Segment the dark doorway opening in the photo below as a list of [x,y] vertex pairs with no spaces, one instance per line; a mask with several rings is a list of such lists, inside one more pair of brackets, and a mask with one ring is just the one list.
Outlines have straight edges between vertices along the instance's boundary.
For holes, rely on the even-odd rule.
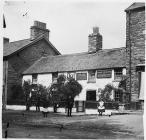
[[91,91],[87,91],[86,94],[86,101],[85,108],[89,109],[93,109],[97,108],[96,95],[96,90],[89,90]]
[[96,101],[96,90],[90,90],[92,91],[87,91],[86,96],[86,101]]

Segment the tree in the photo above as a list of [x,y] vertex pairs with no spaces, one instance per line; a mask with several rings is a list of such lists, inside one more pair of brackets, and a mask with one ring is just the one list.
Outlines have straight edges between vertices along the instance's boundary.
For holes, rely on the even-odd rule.
[[101,94],[99,95],[99,99],[101,99],[105,102],[107,102],[111,101],[111,98],[110,98],[112,90],[116,90],[115,89],[111,84],[106,84],[108,85],[105,85],[104,89],[101,90]]
[[53,82],[50,88],[49,89],[49,94],[51,98],[52,103],[54,108],[54,112],[57,112],[57,108],[60,102],[63,101],[64,95],[64,84],[66,80],[66,77],[64,75],[60,75],[57,79],[57,82]]
[[70,77],[66,83],[65,82],[64,89],[64,96],[67,109],[67,116],[71,116],[73,106],[74,100],[74,99],[78,94],[79,96],[80,91],[81,93],[82,87],[75,79],[71,78]]
[[13,100],[22,99],[20,100],[24,99],[24,95],[22,85],[18,84],[14,84],[16,85],[13,85],[11,89],[12,91],[12,98]]
[[23,91],[25,96],[26,110],[29,110],[30,108],[31,101],[30,96],[31,88],[30,81],[24,81],[23,86]]
[[33,102],[36,107],[36,111],[40,111],[40,104],[42,103],[47,105],[47,107],[49,102],[48,97],[48,92],[46,87],[40,84],[34,84],[36,85],[31,85],[31,89],[33,89],[33,91],[31,91],[32,95],[31,98],[32,104]]
[[58,111],[56,110],[55,109],[57,109],[57,103],[59,106],[60,102],[64,102],[66,107],[69,109],[67,110],[72,109],[75,96],[79,94],[81,92],[82,88],[82,87],[75,79],[71,78],[67,78],[63,75],[61,75],[57,78],[57,82],[52,84],[50,88],[50,93],[52,100],[54,106],[54,111]]

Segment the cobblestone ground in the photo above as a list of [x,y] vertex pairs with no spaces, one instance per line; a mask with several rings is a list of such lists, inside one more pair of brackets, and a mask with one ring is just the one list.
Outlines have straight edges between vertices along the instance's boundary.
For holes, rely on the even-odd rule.
[[80,139],[86,139],[84,138],[90,139],[88,138],[97,139],[136,139],[136,140],[140,139],[144,139],[142,114],[117,115],[114,115],[110,117],[107,116],[99,117],[95,115],[79,116],[77,116],[67,117],[63,115],[50,113],[47,118],[43,118],[42,114],[40,112],[10,111],[5,111],[2,116],[3,132],[3,137],[5,136],[6,124],[8,121],[10,125],[8,129],[7,130],[9,139],[10,138],[48,138],[52,139],[53,138],[57,139],[62,138],[75,139],[73,138]]

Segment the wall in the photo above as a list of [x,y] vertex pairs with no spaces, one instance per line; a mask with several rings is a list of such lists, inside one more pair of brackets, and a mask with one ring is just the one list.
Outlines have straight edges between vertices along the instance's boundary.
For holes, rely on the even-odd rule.
[[44,55],[56,55],[56,53],[48,44],[44,39],[43,39],[26,48],[18,53],[13,55],[8,58],[8,66],[9,64],[8,71],[8,86],[7,84],[8,90],[8,98],[10,98],[12,93],[11,88],[14,85],[18,83],[19,84],[21,84],[22,80],[22,72],[23,72],[29,67],[36,61],[42,57],[44,52],[47,53]]
[[[112,70],[112,77],[110,78],[103,78],[97,79],[96,77],[96,83],[88,83],[88,80],[80,80],[78,82],[82,85],[83,89],[81,93],[80,92],[79,96],[76,97],[75,100],[82,101],[86,101],[86,92],[90,90],[96,90],[96,100],[98,100],[98,96],[99,96],[98,90],[99,88],[103,89],[106,84],[111,83],[112,83],[112,82],[114,79],[114,70]],[[88,72],[86,71],[83,72],[87,72],[87,79],[88,79]]]
[[[134,102],[138,101],[139,92],[138,79],[138,74],[136,71],[136,65],[144,63],[145,55],[145,32],[144,34],[145,26],[145,13],[144,9],[140,10],[131,11],[130,16],[127,12],[126,19],[126,45],[127,63],[126,61],[127,76],[129,77],[127,81],[127,90],[130,94],[130,85],[131,87],[131,101]],[[131,75],[131,85],[130,82],[130,73]],[[130,45],[131,47],[131,53],[130,52]],[[130,70],[130,64],[131,66],[131,73]],[[130,22],[130,27],[129,24],[129,20]],[[131,59],[130,60],[130,55],[131,55]]]
[[[96,100],[98,100],[98,96],[99,96],[98,90],[99,88],[103,89],[106,84],[112,84],[114,80],[114,70],[112,70],[112,77],[110,78],[103,78],[97,79],[96,77],[96,83],[88,83],[88,80],[82,80],[78,80],[78,81],[82,86],[83,88],[80,94],[77,96],[75,98],[76,101],[86,101],[86,92],[89,90],[96,90]],[[49,74],[38,74],[38,76],[37,83],[40,84],[41,84],[47,87],[51,85],[52,81],[52,75],[51,73]],[[24,75],[23,78],[23,80],[28,79],[30,79],[31,81],[32,77],[31,75]],[[77,73],[83,72],[87,73],[87,79],[88,79],[88,71],[77,71],[79,72],[75,72],[75,76],[76,74]],[[63,74],[67,76],[67,72],[63,72],[65,73],[58,73],[58,75],[59,75]],[[123,68],[123,74],[125,74],[125,68]],[[75,78],[76,80],[76,75]]]
[[41,84],[47,87],[51,85],[52,81],[52,74],[39,74],[38,77],[38,84]]

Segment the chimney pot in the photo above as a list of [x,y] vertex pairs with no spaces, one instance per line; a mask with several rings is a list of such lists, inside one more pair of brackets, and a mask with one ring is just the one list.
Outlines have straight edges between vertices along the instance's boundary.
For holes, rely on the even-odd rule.
[[34,21],[34,26],[38,27],[42,29],[46,29],[46,23],[41,22],[37,21]]
[[99,27],[93,27],[93,33],[95,34],[99,33]]

